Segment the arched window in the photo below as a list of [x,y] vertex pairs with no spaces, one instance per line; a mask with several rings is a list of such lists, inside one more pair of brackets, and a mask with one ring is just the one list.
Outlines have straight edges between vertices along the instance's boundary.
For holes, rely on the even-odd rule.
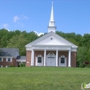
[[42,63],[42,55],[38,55],[37,62],[38,63]]
[[59,66],[66,66],[67,61],[66,63],[66,57],[63,55],[62,55],[59,60]]
[[65,57],[61,57],[61,64],[64,64],[65,62]]
[[49,58],[55,58],[55,54],[53,52],[49,52],[47,56]]

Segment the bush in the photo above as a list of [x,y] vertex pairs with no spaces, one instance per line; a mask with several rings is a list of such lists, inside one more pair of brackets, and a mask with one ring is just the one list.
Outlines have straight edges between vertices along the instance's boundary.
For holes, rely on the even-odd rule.
[[7,66],[10,67],[16,67],[13,65],[9,65],[11,66]]
[[25,63],[21,63],[20,66],[21,67],[25,67]]
[[84,67],[86,66],[82,63],[80,63],[79,67],[83,68]]
[[85,66],[85,67],[90,68],[90,64],[86,65]]

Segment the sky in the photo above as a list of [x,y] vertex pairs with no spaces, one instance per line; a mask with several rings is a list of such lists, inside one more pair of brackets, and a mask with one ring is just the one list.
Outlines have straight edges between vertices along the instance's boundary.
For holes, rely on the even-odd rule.
[[[29,32],[34,31],[38,33],[38,34],[43,33],[44,33],[48,32],[48,28],[47,28],[49,24],[51,10],[52,0],[0,0],[0,29],[5,28],[11,31],[16,30],[24,31]],[[90,0],[53,0],[54,6],[54,14],[55,24],[57,28],[57,31],[61,31],[65,33],[69,33],[73,32],[77,34],[82,34],[82,35],[86,33],[90,33]]]

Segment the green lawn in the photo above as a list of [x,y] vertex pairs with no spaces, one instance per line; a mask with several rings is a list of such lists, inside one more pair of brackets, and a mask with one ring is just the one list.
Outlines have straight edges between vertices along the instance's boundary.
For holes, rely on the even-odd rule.
[[[81,83],[86,82],[84,83],[89,83],[90,81],[90,68],[73,68],[51,67],[27,67],[29,68],[24,67],[20,68],[16,67],[13,68],[12,67],[8,68],[0,68],[0,90],[81,90]],[[90,90],[90,89],[88,89],[86,90]]]

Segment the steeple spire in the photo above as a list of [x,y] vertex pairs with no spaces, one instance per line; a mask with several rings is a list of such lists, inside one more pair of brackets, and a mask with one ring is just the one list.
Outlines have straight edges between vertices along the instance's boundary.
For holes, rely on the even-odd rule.
[[56,28],[54,18],[54,14],[53,5],[53,1],[52,3],[51,14],[49,24],[48,28],[48,32],[54,32],[55,34]]
[[50,21],[54,21],[54,17],[53,6],[53,1],[52,3],[51,14]]

